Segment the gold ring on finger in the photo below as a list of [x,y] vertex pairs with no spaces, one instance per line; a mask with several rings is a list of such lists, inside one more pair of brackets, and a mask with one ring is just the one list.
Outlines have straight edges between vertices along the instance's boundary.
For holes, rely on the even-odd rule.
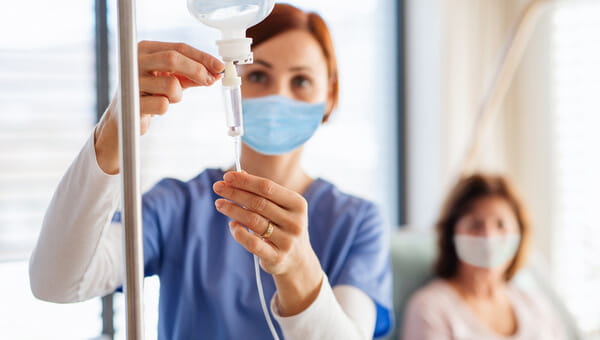
[[264,239],[269,239],[269,238],[272,234],[274,230],[274,224],[270,221],[268,221],[268,225],[266,230],[259,236]]

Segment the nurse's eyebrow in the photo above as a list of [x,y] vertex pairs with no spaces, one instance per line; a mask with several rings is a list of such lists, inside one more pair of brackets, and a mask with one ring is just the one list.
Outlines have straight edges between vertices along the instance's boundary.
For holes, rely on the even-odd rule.
[[272,65],[269,63],[265,61],[258,59],[253,61],[255,62],[254,63],[260,64],[268,68],[272,68]]
[[[304,71],[312,71],[312,68],[308,66],[296,66],[289,68],[289,71],[293,72]],[[260,59],[256,59],[255,61],[254,59],[254,63],[259,64],[267,68],[273,68],[272,64]]]
[[313,71],[311,70],[313,69],[308,66],[297,66],[289,69],[289,71],[295,72],[300,71]]

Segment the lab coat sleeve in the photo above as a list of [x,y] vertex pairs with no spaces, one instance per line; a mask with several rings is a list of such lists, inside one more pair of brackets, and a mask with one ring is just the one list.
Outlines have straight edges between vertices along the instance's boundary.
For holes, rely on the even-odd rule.
[[326,276],[324,273],[324,278],[318,295],[314,302],[306,309],[300,313],[292,316],[284,317],[280,315],[278,307],[278,298],[276,293],[271,301],[271,311],[282,330],[285,340],[306,340],[317,339],[340,340],[355,340],[372,339],[375,325],[376,311],[375,305],[372,299],[358,288],[347,285],[334,286],[333,290]]
[[118,175],[108,175],[101,170],[97,163],[94,146],[94,135],[92,135],[61,180],[52,198],[44,218],[40,235],[29,262],[30,283],[33,294],[39,299],[60,303],[77,302],[114,291],[122,282],[123,270],[123,253],[121,244],[122,232],[120,226],[109,223],[118,206],[120,199],[120,181]]

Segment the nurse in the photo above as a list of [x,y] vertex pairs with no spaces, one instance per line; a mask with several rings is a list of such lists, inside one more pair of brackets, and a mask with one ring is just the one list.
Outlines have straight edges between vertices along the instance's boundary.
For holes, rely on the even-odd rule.
[[[208,169],[186,182],[165,178],[143,195],[142,206],[145,276],[158,275],[161,281],[158,331],[160,339],[269,339],[270,334],[262,313],[254,278],[251,252],[260,258],[265,293],[279,333],[287,339],[368,339],[384,334],[391,328],[391,273],[387,233],[374,203],[344,193],[323,179],[309,177],[300,166],[303,145],[336,108],[338,93],[338,79],[335,53],[327,26],[317,14],[304,12],[290,5],[277,4],[269,18],[247,32],[253,38],[254,64],[241,66],[246,127],[241,163],[246,172],[226,172],[220,169]],[[116,104],[114,100],[93,133],[59,184],[45,216],[40,237],[30,260],[31,291],[40,299],[62,303],[81,301],[112,292],[123,284],[122,227],[117,223],[120,191]],[[166,113],[170,104],[181,100],[183,89],[195,86],[210,86],[219,79],[224,64],[211,56],[184,44],[142,41],[139,45],[140,94],[142,134],[148,130],[153,115]],[[269,127],[273,125],[279,126],[274,135]]]

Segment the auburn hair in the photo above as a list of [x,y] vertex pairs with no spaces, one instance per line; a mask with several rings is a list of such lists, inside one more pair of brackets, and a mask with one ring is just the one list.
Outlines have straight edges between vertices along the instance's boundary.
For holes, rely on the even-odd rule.
[[515,256],[503,275],[504,279],[509,282],[518,270],[522,267],[526,259],[531,237],[531,224],[525,206],[517,194],[513,186],[507,178],[501,175],[479,174],[474,174],[460,180],[450,192],[442,209],[441,214],[436,225],[438,240],[438,254],[434,269],[436,276],[447,279],[453,277],[457,274],[459,261],[454,242],[454,236],[457,222],[465,215],[470,212],[475,202],[483,198],[492,197],[498,197],[504,199],[511,207],[517,219],[521,235],[520,243]]
[[314,12],[307,12],[288,4],[277,3],[270,15],[263,21],[247,30],[247,36],[253,39],[252,45],[255,47],[272,38],[280,34],[293,30],[302,30],[311,34],[319,44],[321,48],[326,60],[330,90],[330,102],[324,120],[325,122],[333,110],[337,107],[339,95],[339,85],[337,64],[337,60],[330,32],[325,22],[320,15]]

